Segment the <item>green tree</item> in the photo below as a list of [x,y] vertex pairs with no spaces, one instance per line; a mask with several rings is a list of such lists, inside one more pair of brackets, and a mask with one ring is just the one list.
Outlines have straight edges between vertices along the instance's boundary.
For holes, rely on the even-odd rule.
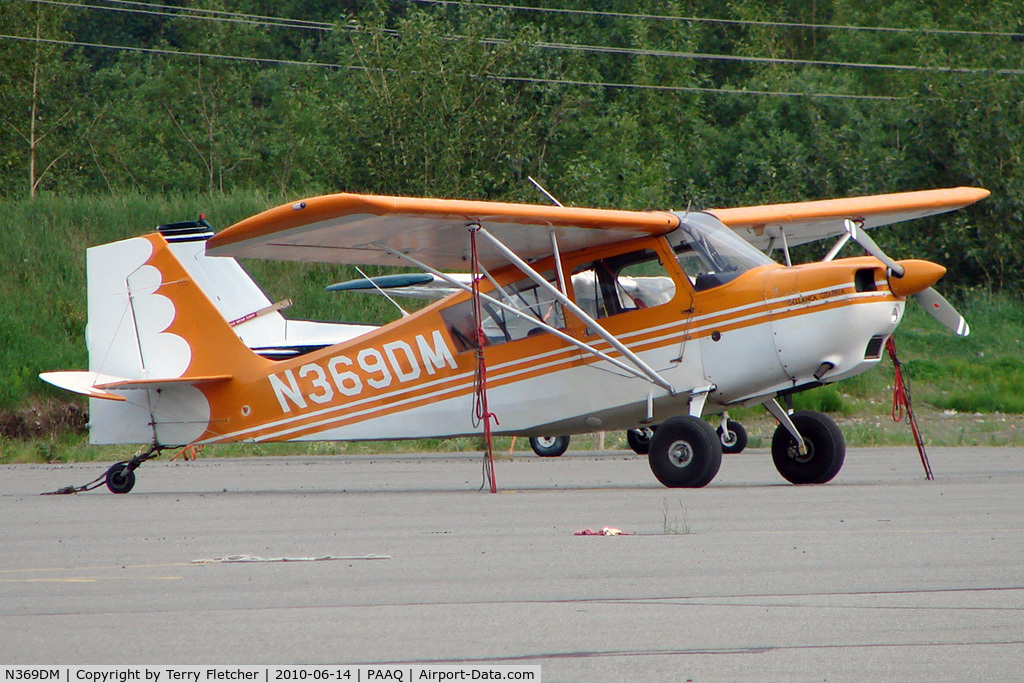
[[345,168],[333,163],[332,181],[365,191],[471,197],[507,197],[518,190],[523,161],[538,158],[535,123],[544,116],[543,111],[526,108],[531,94],[512,81],[528,48],[523,37],[514,34],[509,42],[494,44],[483,40],[510,27],[503,22],[469,11],[447,20],[426,12],[410,12],[391,23],[381,7],[361,15],[355,28],[339,38],[350,44],[337,46],[340,53],[349,54],[351,68],[337,72],[333,89],[342,94],[336,105],[339,135],[336,147],[350,150]]
[[[65,45],[72,36],[65,30],[69,9],[34,3],[8,3],[0,16],[0,31],[6,34],[20,36],[19,40],[7,39],[0,44],[0,114],[3,123],[0,144],[7,170],[20,169],[24,182],[19,184],[28,196],[35,197],[44,186],[59,188],[58,164],[73,159],[94,118],[95,108],[90,100],[84,65],[78,51]],[[10,192],[14,189],[11,175],[5,175],[4,184]]]

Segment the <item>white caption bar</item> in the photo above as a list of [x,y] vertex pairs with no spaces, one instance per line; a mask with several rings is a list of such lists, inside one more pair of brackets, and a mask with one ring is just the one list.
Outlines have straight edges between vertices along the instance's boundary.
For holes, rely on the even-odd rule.
[[149,665],[99,666],[0,666],[0,683],[15,682],[90,683],[211,683],[251,681],[255,683],[314,683],[318,682],[357,683],[384,681],[403,683],[415,683],[421,681],[444,683],[452,681],[517,681],[542,682],[540,665],[521,666],[465,664],[461,665],[433,665],[415,664],[380,666],[354,665],[289,666],[277,665],[251,666],[161,666]]

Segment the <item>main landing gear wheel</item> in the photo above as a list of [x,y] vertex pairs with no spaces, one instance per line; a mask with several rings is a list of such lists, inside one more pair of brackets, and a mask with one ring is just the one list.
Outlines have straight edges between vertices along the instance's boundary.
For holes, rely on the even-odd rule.
[[705,486],[716,476],[721,465],[722,455],[721,443],[714,429],[702,419],[691,416],[677,416],[667,420],[658,427],[650,442],[649,461],[653,474],[663,485],[673,488],[697,488]]
[[732,420],[727,420],[725,432],[720,425],[716,430],[722,445],[722,449],[723,453],[732,454],[737,454],[742,452],[748,444],[748,438],[747,433],[742,424]]
[[124,461],[115,464],[109,468],[106,474],[106,486],[112,493],[119,494],[125,494],[131,491],[135,484],[135,474],[128,461]]
[[798,411],[791,416],[792,422],[804,439],[805,453],[799,453],[795,438],[781,424],[775,431],[772,442],[772,453],[773,461],[779,473],[787,480],[795,484],[821,484],[829,481],[837,475],[843,464],[845,456],[845,442],[841,431],[834,421],[826,415],[813,411]]
[[531,437],[529,440],[532,450],[540,457],[557,457],[563,455],[567,450],[570,440],[570,436],[544,436],[540,437]]
[[630,448],[638,455],[644,455],[649,453],[651,440],[655,432],[656,427],[642,427],[626,430],[626,436],[627,442]]

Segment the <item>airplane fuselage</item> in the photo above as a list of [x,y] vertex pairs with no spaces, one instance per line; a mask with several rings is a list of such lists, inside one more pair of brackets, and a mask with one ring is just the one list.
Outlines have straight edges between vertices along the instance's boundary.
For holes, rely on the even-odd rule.
[[[602,318],[603,326],[670,382],[676,394],[624,372],[552,335],[543,333],[482,347],[489,407],[497,419],[496,434],[569,434],[630,427],[687,412],[692,390],[711,386],[704,413],[859,374],[878,363],[884,340],[902,317],[904,302],[888,290],[883,270],[873,258],[858,258],[788,268],[768,265],[747,272],[719,287],[697,293],[681,271],[673,273],[677,292],[669,302]],[[462,349],[441,312],[470,298],[459,294],[364,336],[289,360],[260,365],[247,377],[237,373],[232,384],[206,389],[212,410],[209,429],[200,441],[269,440],[351,440],[438,437],[480,433],[473,411],[478,358],[476,348]],[[615,351],[571,316],[565,316],[565,331],[614,357]],[[517,275],[511,272],[495,274],[501,284]]]

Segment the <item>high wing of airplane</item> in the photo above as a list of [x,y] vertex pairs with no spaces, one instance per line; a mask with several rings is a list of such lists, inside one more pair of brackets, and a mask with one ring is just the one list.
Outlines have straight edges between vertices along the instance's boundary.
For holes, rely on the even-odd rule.
[[[867,228],[964,207],[988,195],[982,188],[954,189],[687,213],[624,211],[470,201],[340,194],[311,198],[269,210],[214,234],[204,222],[164,225],[157,232],[87,250],[89,371],[43,373],[42,379],[90,397],[90,442],[145,444],[148,450],[106,472],[106,487],[121,494],[133,488],[137,466],[167,448],[229,442],[402,439],[479,434],[496,417],[494,434],[537,436],[635,428],[653,429],[647,449],[652,472],[667,487],[701,487],[713,480],[721,464],[723,441],[705,419],[740,405],[763,405],[779,422],[771,450],[777,470],[792,483],[825,483],[837,475],[846,454],[841,431],[828,416],[806,410],[791,414],[776,399],[864,372],[879,363],[884,343],[901,321],[907,296],[930,295],[944,268],[922,260],[890,260],[863,231]],[[449,286],[454,293],[381,327],[287,320],[242,269],[237,257],[414,267],[430,277],[405,275],[406,282]],[[789,266],[777,265],[763,251],[845,234],[874,255]],[[933,304],[941,321],[962,334],[968,330],[952,307]]]

